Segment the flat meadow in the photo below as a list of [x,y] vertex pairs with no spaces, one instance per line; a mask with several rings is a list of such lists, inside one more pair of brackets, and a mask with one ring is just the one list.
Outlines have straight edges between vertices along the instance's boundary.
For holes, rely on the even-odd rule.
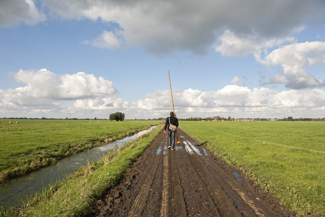
[[272,122],[268,121],[262,122],[214,122],[180,121],[180,128],[202,143],[218,156],[222,156],[226,161],[242,170],[245,175],[251,179],[266,192],[270,192],[278,198],[279,198],[282,204],[301,214],[307,214],[311,216],[325,215],[325,122],[316,122],[312,121],[304,122]]
[[[133,121],[125,120],[120,122],[107,120],[40,120],[22,119],[16,120],[0,119],[0,183],[12,178],[23,175],[30,172],[49,165],[54,164],[59,160],[63,158],[91,148],[102,145],[110,141],[117,140],[159,123],[160,121]],[[11,125],[8,121],[12,121]],[[19,120],[19,124],[15,123]]]

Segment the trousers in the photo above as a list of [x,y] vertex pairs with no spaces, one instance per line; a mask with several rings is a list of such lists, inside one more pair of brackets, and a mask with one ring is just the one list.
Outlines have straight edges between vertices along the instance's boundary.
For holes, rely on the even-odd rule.
[[171,146],[171,149],[174,149],[175,145],[175,135],[176,131],[170,131],[169,129],[168,134],[168,139],[169,137],[168,142],[169,146]]

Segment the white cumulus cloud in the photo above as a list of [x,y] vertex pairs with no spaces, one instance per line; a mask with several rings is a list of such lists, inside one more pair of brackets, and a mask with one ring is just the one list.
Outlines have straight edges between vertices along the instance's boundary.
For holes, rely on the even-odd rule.
[[[217,115],[226,117],[230,116],[235,117],[285,117],[289,116],[300,117],[323,117],[325,109],[325,90],[315,89],[304,91],[297,90],[281,91],[276,91],[266,88],[251,88],[235,85],[229,85],[219,90],[205,91],[190,88],[183,91],[177,89],[173,90],[174,96],[175,109],[178,117],[212,117]],[[84,98],[76,99],[71,107],[63,108],[62,103],[64,99],[59,100],[51,98],[34,97],[26,87],[15,88],[17,89],[0,90],[0,112],[5,116],[19,116],[40,117],[44,116],[49,117],[79,117],[104,117],[108,118],[110,113],[118,111],[124,112],[127,118],[151,118],[166,117],[172,109],[172,104],[169,90],[158,90],[145,96],[141,99],[130,103],[122,99],[115,96],[98,96],[90,98]]]
[[[305,71],[306,67],[318,64],[321,65],[325,64],[325,42],[316,41],[310,42],[297,43],[294,38],[290,37],[280,39],[262,40],[256,36],[238,37],[231,32],[227,30],[224,34],[219,37],[219,43],[215,48],[216,51],[221,53],[224,56],[244,56],[251,53],[253,54],[258,62],[268,66],[281,66],[283,70],[283,73],[271,76],[267,82],[263,81],[260,85],[275,84],[285,84],[285,87],[292,89],[298,89],[320,87],[325,86],[325,80],[320,80]],[[237,83],[241,80],[236,76],[232,81],[232,83]],[[273,51],[269,52],[273,47]]]
[[255,88],[251,91],[248,87],[244,87],[235,85],[228,85],[222,89],[217,91],[216,98],[217,96],[217,100],[216,102],[218,106],[230,106],[237,107],[266,106],[268,103],[268,97],[275,92],[271,90],[266,88]]
[[105,48],[109,49],[114,50],[120,47],[121,45],[121,40],[115,36],[116,35],[112,32],[110,32],[104,31],[102,34],[95,39],[94,40],[92,43],[92,45],[100,48]]
[[24,83],[27,85],[24,88],[27,94],[33,97],[45,98],[52,99],[61,100],[72,99],[89,98],[97,96],[101,96],[110,95],[114,94],[116,91],[111,81],[105,80],[101,75],[98,79],[92,74],[87,74],[83,72],[79,72],[75,74],[67,74],[59,76],[52,72],[46,69],[42,69],[38,71],[32,70],[21,70],[13,75],[17,82]]
[[274,95],[270,100],[270,105],[271,107],[282,108],[295,108],[299,107],[307,109],[320,107],[324,107],[325,105],[325,91],[323,90],[318,89],[314,89],[310,91],[303,91],[293,90],[280,92]]
[[313,41],[315,42],[293,43],[295,44],[286,45],[274,50],[269,54],[267,55],[263,61],[263,63],[267,65],[280,66],[284,69],[282,75],[277,75],[270,78],[270,83],[285,83],[286,88],[294,89],[298,89],[320,87],[325,86],[325,81],[317,79],[312,75],[304,71],[309,66],[317,64],[325,64],[325,42]]
[[79,72],[75,74],[68,74],[59,76],[45,69],[42,69],[37,71],[33,70],[21,70],[18,72],[13,74],[13,76],[17,82],[27,84],[24,86],[13,89],[0,90],[0,102],[1,108],[12,109],[28,109],[26,108],[35,109],[60,109],[60,106],[64,100],[72,100],[90,98],[94,98],[102,96],[112,95],[116,93],[116,90],[113,86],[112,82],[104,79],[103,77],[96,78],[93,74],[87,74],[83,72]]
[[220,52],[224,56],[239,56],[243,57],[247,55],[253,53],[258,62],[262,60],[260,56],[262,52],[266,53],[268,49],[273,48],[285,43],[290,43],[295,42],[295,37],[289,37],[275,38],[269,39],[261,37],[255,33],[246,35],[237,36],[232,31],[226,30],[218,39],[218,43],[215,48],[215,51]]
[[127,108],[128,104],[128,102],[123,100],[122,98],[117,98],[114,96],[115,97],[104,98],[96,97],[98,98],[90,99],[80,99],[76,100],[74,104],[74,108],[86,110],[99,110],[116,109],[120,109]]
[[241,84],[239,85],[243,86],[247,83],[244,83],[248,80],[247,79],[245,76],[239,77],[236,76],[230,81],[234,84],[241,82]]

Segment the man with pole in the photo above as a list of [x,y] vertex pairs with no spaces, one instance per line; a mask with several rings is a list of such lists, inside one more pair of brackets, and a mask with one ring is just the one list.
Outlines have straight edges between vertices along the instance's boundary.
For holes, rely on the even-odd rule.
[[[172,91],[170,76],[169,71],[168,71],[170,87],[171,92],[171,96],[173,108],[173,112],[170,112],[170,117],[166,119],[166,121],[164,129],[164,133],[166,133],[167,125],[168,127],[168,136],[169,140],[168,141],[169,145],[168,146],[169,150],[171,148],[172,151],[174,151],[175,143],[176,143],[175,139],[175,135],[178,139],[177,135],[178,120],[176,117],[174,106]],[[178,143],[180,142],[177,140],[177,144]]]

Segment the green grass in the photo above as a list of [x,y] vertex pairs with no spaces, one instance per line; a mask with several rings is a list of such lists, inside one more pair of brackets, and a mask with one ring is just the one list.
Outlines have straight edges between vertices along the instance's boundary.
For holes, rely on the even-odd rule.
[[29,216],[79,216],[87,213],[89,206],[95,202],[99,197],[105,193],[107,189],[117,184],[127,170],[130,164],[136,160],[151,143],[162,129],[163,125],[160,125],[148,133],[125,145],[121,148],[117,149],[113,152],[110,152],[99,161],[90,163],[89,166],[81,168],[70,176],[63,182],[55,184],[44,190],[41,194],[35,195],[19,210],[14,213],[4,209],[1,210],[0,215]]
[[[147,128],[151,125],[159,123],[160,121],[125,121],[120,122],[105,120],[40,120],[11,120],[14,123],[10,124],[8,119],[0,119],[0,183],[15,177],[21,176],[38,169],[55,163],[59,160],[63,158],[93,147],[102,145],[110,140],[120,139],[126,136],[134,133],[142,129]],[[19,121],[19,125],[15,122]]]
[[316,214],[325,215],[325,154],[309,151],[274,145],[268,143],[273,143],[316,151],[325,152],[325,122],[183,122],[180,123],[180,127],[190,135],[199,141],[206,144],[209,150],[222,157],[228,162],[241,169],[250,179],[254,180],[256,184],[261,186],[266,192],[270,192],[280,199],[282,204],[301,214],[318,215]]

